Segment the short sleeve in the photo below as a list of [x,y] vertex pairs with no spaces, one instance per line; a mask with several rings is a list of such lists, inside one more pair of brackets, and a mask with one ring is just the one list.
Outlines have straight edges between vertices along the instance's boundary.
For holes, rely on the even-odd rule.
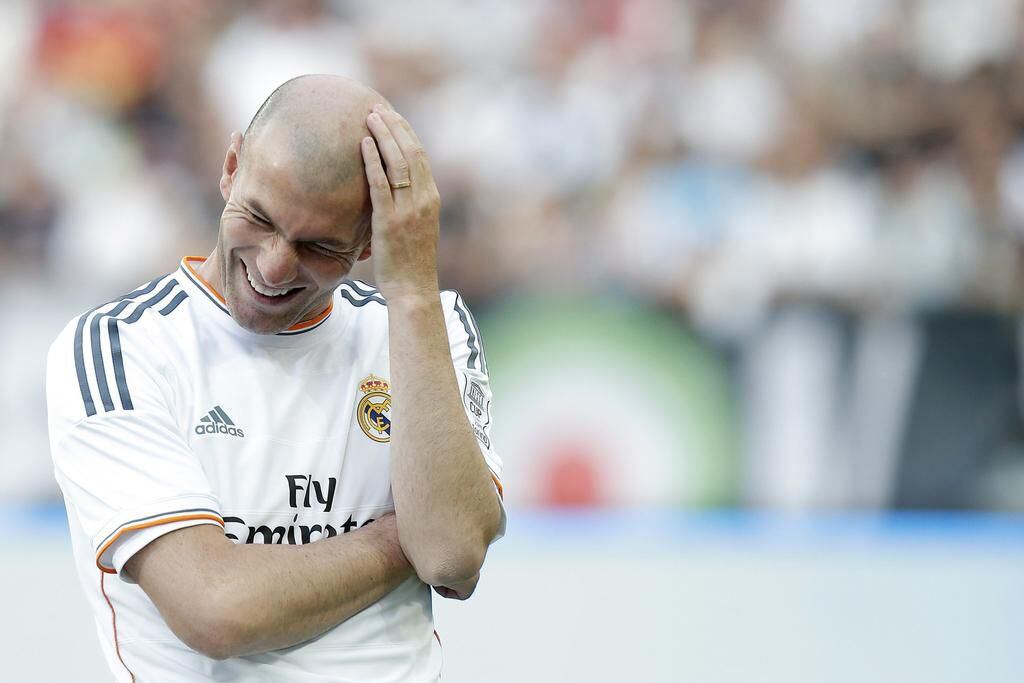
[[125,318],[117,319],[114,306],[96,309],[69,324],[50,348],[47,364],[47,399],[50,443],[56,479],[62,491],[68,511],[89,538],[99,569],[118,574],[131,555],[164,533],[193,524],[223,524],[218,504],[201,465],[175,422],[171,405],[171,387],[159,365],[157,347],[148,341],[142,325],[126,329]]
[[459,294],[453,291],[445,291],[442,296],[451,353],[461,394],[464,409],[496,488],[502,508],[502,518],[497,538],[504,535],[507,517],[503,502],[502,461],[495,448],[491,438],[491,429],[493,424],[492,395],[482,339],[479,329],[470,311]]

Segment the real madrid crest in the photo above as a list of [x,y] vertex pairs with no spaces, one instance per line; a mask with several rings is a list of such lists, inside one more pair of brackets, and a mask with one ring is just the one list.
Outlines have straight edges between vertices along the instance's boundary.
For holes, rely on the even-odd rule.
[[363,432],[371,439],[377,442],[385,443],[390,441],[391,424],[390,415],[392,405],[389,382],[372,374],[360,382],[359,389],[365,394],[358,404],[357,409],[357,420]]

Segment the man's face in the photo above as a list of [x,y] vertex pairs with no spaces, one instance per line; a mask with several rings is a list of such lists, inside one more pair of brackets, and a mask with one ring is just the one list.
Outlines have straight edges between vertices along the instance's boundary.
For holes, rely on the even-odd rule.
[[221,217],[217,251],[227,307],[238,324],[251,331],[263,334],[277,333],[324,310],[341,280],[347,276],[355,262],[369,256],[369,201],[365,184],[356,179],[328,192],[308,192],[302,188],[296,160],[260,145],[245,149],[243,165],[229,180],[225,208]]

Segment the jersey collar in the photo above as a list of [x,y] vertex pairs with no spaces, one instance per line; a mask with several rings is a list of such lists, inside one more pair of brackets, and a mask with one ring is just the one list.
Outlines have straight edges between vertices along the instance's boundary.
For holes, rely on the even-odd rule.
[[[204,279],[198,272],[197,267],[206,261],[206,257],[194,256],[185,256],[181,261],[180,270],[208,299],[224,313],[230,315],[224,298],[211,283]],[[309,319],[300,322],[277,334],[276,336],[288,336],[305,333],[317,328],[326,321],[333,311],[333,296],[327,306],[321,313]]]

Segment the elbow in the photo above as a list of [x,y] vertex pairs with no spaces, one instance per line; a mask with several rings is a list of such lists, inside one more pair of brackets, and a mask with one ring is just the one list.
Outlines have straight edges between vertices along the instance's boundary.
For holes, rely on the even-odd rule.
[[437,542],[419,546],[417,555],[406,553],[421,581],[431,586],[451,586],[474,580],[480,572],[491,540],[496,535],[501,511],[492,529],[489,527],[453,535]]
[[223,660],[243,654],[241,649],[226,631],[215,628],[210,629],[202,628],[195,628],[190,630],[188,637],[181,637],[185,644],[200,654],[215,660]]
[[236,648],[224,638],[215,633],[199,632],[193,632],[191,636],[187,638],[183,637],[182,640],[193,650],[209,658],[220,661],[237,655]]
[[480,573],[489,545],[498,532],[502,515],[500,504],[495,502],[489,518],[472,525],[468,524],[458,529],[445,528],[440,530],[433,529],[433,534],[425,533],[420,529],[410,529],[403,525],[403,516],[397,515],[399,540],[406,555],[420,580],[431,586],[451,586],[474,580]]
[[429,559],[422,567],[417,566],[417,574],[422,581],[431,586],[451,586],[469,581],[478,575],[482,566],[486,552],[486,546],[450,549],[434,558]]
[[172,630],[188,647],[205,656],[215,660],[222,660],[250,653],[247,646],[249,635],[244,615],[237,613],[240,606],[238,602],[225,599],[210,591],[205,594],[175,620]]

